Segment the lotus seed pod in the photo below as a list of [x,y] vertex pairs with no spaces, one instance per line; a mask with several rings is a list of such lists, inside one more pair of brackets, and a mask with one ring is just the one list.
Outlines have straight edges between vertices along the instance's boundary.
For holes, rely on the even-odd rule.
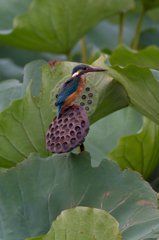
[[81,145],[85,140],[85,138],[89,131],[89,121],[87,116],[85,113],[84,109],[80,106],[76,106],[72,107],[69,107],[65,109],[62,113],[59,118],[55,117],[52,123],[50,124],[49,129],[46,136],[46,147],[50,152],[57,153],[63,153],[68,152]]

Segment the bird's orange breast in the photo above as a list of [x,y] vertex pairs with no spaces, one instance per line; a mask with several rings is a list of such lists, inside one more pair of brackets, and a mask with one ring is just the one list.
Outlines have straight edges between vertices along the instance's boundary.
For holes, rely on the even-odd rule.
[[73,105],[74,101],[78,98],[84,89],[86,81],[86,78],[85,78],[81,76],[80,83],[78,87],[77,86],[77,90],[70,95],[65,99],[64,104],[61,108],[61,112],[68,106],[69,106]]
[[81,76],[80,83],[77,89],[73,94],[76,94],[74,95],[76,100],[77,97],[78,98],[83,91],[85,86],[86,80],[86,78]]

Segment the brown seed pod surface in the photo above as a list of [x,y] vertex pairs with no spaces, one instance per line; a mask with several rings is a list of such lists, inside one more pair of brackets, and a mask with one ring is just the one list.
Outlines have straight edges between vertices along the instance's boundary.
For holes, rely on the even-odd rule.
[[50,152],[57,153],[63,153],[68,152],[77,147],[81,145],[85,140],[85,138],[89,131],[89,121],[87,116],[85,113],[84,109],[80,106],[72,106],[74,107],[69,107],[64,110],[59,118],[55,117],[55,118],[51,124],[50,123],[49,129],[46,136],[46,147]]

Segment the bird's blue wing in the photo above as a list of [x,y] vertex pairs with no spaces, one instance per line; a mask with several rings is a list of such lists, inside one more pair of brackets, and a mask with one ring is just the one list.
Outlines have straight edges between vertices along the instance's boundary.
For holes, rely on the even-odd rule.
[[78,79],[76,79],[72,78],[74,79],[69,79],[65,82],[61,88],[57,98],[57,105],[59,105],[64,102],[65,99],[70,95],[77,90],[78,86],[80,80]]
[[61,88],[60,87],[60,92],[70,83],[75,79],[71,77],[72,78],[70,78],[64,82]]

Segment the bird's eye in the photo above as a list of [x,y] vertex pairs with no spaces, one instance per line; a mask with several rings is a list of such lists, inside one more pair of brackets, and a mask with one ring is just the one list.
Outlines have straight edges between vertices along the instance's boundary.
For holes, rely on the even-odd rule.
[[88,68],[84,67],[83,66],[83,70],[86,70]]

